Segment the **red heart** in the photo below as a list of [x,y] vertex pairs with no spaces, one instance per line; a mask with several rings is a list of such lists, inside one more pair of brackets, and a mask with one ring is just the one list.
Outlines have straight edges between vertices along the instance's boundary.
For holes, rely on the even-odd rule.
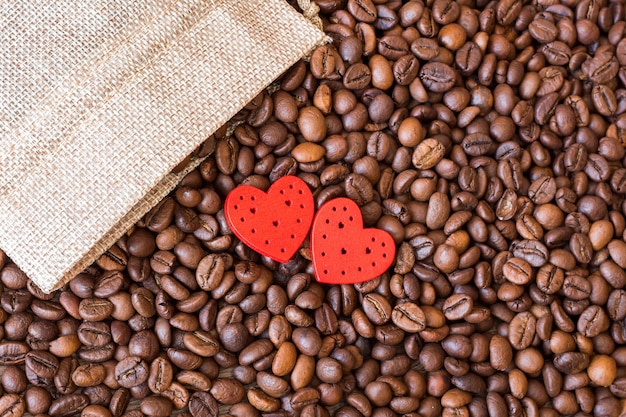
[[385,272],[392,264],[395,254],[395,244],[393,238],[385,231],[371,228],[363,229],[362,215],[356,203],[347,198],[336,198],[323,205],[319,210],[314,220],[311,235],[311,245],[312,259],[317,281],[332,284],[349,284],[363,282],[377,277]]
[[312,194],[304,181],[294,176],[284,176],[271,185],[267,193],[254,187],[245,185],[237,187],[229,193],[225,202],[224,211],[226,219],[233,233],[245,244],[259,253],[281,263],[288,261],[296,252],[304,240],[309,230],[314,215],[314,203]]

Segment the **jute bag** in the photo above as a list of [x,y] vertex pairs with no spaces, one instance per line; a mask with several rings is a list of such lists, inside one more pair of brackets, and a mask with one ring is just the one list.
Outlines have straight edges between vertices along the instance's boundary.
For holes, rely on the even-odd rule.
[[[283,0],[67,0],[35,1],[7,0],[0,7],[0,246],[42,290],[50,293],[89,265],[175,186],[198,160],[177,175],[168,173],[286,69],[324,40],[323,33]],[[308,14],[315,7],[305,1]]]

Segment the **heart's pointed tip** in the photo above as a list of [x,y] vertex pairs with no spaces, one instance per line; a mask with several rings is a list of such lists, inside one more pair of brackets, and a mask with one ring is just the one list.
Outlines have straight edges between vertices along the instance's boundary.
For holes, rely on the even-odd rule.
[[292,259],[298,250],[296,249],[297,250],[290,254],[288,253],[284,254],[284,256],[266,254],[262,254],[268,257],[273,260],[282,264],[286,263]]
[[318,283],[332,285],[348,285],[357,284],[373,280],[377,278],[382,274],[375,275],[374,277],[370,277],[363,279],[362,278],[356,279],[344,278],[336,276],[323,277],[318,275],[316,271],[315,275],[315,279]]

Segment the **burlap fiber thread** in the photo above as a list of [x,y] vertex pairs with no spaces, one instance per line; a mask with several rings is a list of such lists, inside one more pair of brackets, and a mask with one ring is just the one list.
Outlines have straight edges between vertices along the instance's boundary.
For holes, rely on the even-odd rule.
[[281,73],[323,40],[323,33],[282,0],[135,0],[131,1],[99,0],[30,1],[10,0],[0,4],[0,246],[43,291],[50,292],[88,266],[176,185],[187,170],[177,175],[167,174],[200,144]]

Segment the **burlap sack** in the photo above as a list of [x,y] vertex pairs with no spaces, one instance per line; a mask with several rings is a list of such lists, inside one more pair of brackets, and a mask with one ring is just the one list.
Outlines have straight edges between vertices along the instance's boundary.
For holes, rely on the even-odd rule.
[[183,174],[166,175],[276,77],[323,40],[323,33],[283,0],[67,0],[37,1],[7,0],[0,6],[0,247],[46,292],[54,290],[91,263],[174,187]]

